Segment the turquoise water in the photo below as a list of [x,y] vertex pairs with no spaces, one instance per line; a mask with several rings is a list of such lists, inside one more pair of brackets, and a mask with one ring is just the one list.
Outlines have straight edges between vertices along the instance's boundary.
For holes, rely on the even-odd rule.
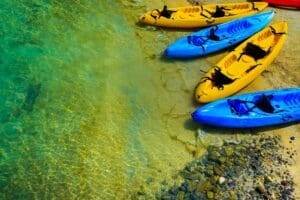
[[[174,142],[167,133],[163,116],[173,107],[165,103],[173,98],[169,92],[159,87],[161,79],[161,69],[155,67],[155,62],[160,63],[159,59],[150,65],[152,54],[159,54],[161,49],[157,48],[155,53],[146,54],[145,46],[140,45],[139,34],[148,30],[135,26],[137,16],[145,9],[141,2],[96,0],[92,1],[50,1],[42,0],[28,1],[4,0],[0,2],[1,12],[0,19],[1,23],[0,94],[1,111],[0,120],[0,199],[97,199],[126,198],[137,191],[146,182],[151,182],[150,191],[155,191],[161,181],[169,177],[170,173],[180,166],[191,157],[182,144]],[[172,83],[172,90],[176,92],[177,86]],[[176,67],[173,75],[177,76]]]

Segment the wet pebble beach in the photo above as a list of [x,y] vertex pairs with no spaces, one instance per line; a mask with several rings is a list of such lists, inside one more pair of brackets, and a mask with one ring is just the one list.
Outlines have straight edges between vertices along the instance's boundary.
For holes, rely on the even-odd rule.
[[188,164],[179,174],[183,181],[181,184],[168,188],[163,187],[158,194],[158,199],[225,199],[233,200],[238,199],[295,199],[293,178],[288,170],[288,166],[294,164],[295,160],[296,152],[285,148],[281,144],[281,140],[279,136],[275,137],[264,137],[256,136],[252,139],[237,141],[236,142],[226,141],[220,146],[208,146],[207,151],[204,155]]

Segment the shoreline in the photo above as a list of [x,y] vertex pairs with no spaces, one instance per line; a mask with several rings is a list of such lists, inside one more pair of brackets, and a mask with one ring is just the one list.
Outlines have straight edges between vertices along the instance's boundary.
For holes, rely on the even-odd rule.
[[[298,26],[296,20],[298,15],[300,17],[299,11],[274,8],[276,12],[275,22],[279,20],[286,20],[289,24],[289,31],[288,38],[283,49],[277,58],[269,67],[267,71],[265,72],[252,83],[241,91],[241,93],[261,90],[296,86],[300,84],[300,73],[297,69],[297,65],[300,64],[300,59],[292,55],[297,55],[296,51],[300,53],[300,49],[295,47],[298,45],[293,45],[293,41],[299,43],[299,39],[300,29],[296,27]],[[288,127],[277,127],[269,130],[261,129],[255,131],[255,134],[258,134],[266,136],[278,136],[282,138],[282,143],[284,147],[289,148],[291,146],[289,138],[293,135],[297,138],[297,133],[300,133],[300,125],[296,124]],[[210,65],[216,62],[226,54],[226,52],[210,56],[200,59],[196,59],[195,61],[189,61],[186,63],[182,61],[175,61],[173,65],[181,65],[185,67],[190,64],[192,66],[184,71],[183,78],[185,81],[188,88],[191,84],[191,81],[187,79],[190,78],[194,81],[193,77],[187,77],[191,74],[188,70],[193,71],[191,67],[196,67],[192,65],[196,61],[202,60]],[[300,162],[300,155],[298,154],[294,156],[295,163],[293,165],[287,166],[294,178],[295,186],[295,199],[300,198],[300,175],[300,170],[297,166]],[[203,149],[197,150],[197,145],[193,140],[179,133],[171,136],[171,137],[181,143],[188,147],[188,151],[194,156],[195,151],[200,151],[195,155],[199,156],[203,153]],[[167,1],[167,4],[173,7],[187,5],[187,2],[183,0],[177,1]],[[246,131],[236,131],[234,134],[238,137],[243,138],[245,133],[248,135],[254,133],[251,131],[244,130]],[[164,32],[164,34],[171,35],[172,33],[177,34],[176,32],[170,31],[159,28],[152,28],[158,32]],[[300,139],[296,139],[293,144],[296,151],[299,152]],[[222,135],[222,131],[208,129],[208,134],[220,133]],[[157,1],[155,5],[162,5],[161,1]],[[196,134],[196,130],[193,126],[193,133]],[[201,66],[199,62],[198,69],[199,70]],[[147,6],[156,7],[152,4]],[[185,35],[185,33],[181,33],[180,35]],[[247,139],[252,136],[246,136]],[[170,38],[168,41],[173,42]],[[288,76],[291,78],[284,78]],[[293,51],[293,54],[289,54]],[[228,131],[227,134],[232,131]],[[171,34],[167,33],[171,32]]]

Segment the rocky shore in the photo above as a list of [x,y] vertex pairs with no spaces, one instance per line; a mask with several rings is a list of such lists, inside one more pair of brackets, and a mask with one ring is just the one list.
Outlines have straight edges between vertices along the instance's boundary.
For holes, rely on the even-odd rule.
[[[280,143],[281,138],[278,136],[261,137],[257,136],[253,139],[246,139],[239,142],[234,142],[226,141],[220,146],[208,146],[206,154],[188,164],[179,174],[183,181],[181,185],[176,185],[172,187],[162,186],[161,190],[157,195],[157,199],[171,200],[196,199],[227,199],[231,200],[240,199],[282,199],[286,200],[291,199],[295,199],[294,192],[294,185],[293,178],[288,170],[288,166],[293,164],[296,153],[293,149],[283,147]],[[291,137],[290,142],[293,143],[295,138]]]

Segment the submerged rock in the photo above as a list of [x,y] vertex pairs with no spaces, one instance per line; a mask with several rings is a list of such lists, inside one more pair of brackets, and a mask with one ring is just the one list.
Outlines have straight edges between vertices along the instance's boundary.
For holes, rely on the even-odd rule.
[[37,84],[33,84],[28,87],[26,96],[25,101],[23,104],[22,108],[27,111],[29,112],[33,110],[33,107],[35,103],[37,98],[40,94],[41,88],[41,84],[39,83]]

